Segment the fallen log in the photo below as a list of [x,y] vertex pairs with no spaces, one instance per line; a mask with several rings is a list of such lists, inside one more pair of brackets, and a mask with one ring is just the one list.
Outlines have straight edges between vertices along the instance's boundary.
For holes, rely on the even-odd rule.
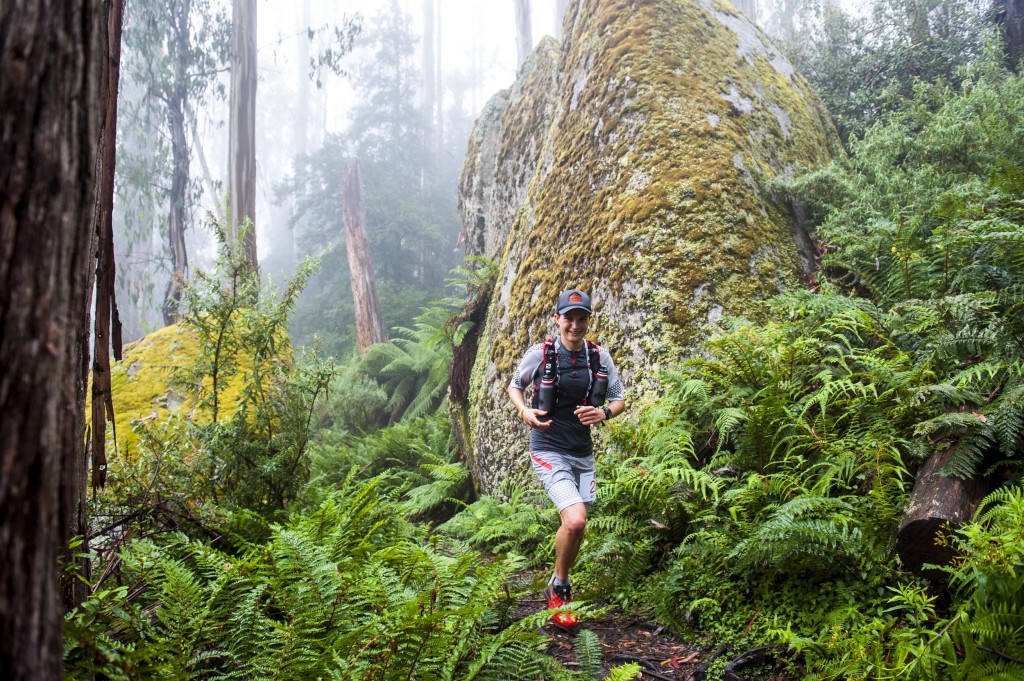
[[917,574],[933,578],[941,577],[941,573],[923,570],[924,564],[948,565],[957,553],[952,547],[935,541],[940,533],[959,526],[970,519],[985,493],[985,486],[982,481],[971,479],[966,480],[939,474],[952,456],[952,449],[946,449],[932,455],[918,471],[912,492],[896,535],[896,551],[905,568]]

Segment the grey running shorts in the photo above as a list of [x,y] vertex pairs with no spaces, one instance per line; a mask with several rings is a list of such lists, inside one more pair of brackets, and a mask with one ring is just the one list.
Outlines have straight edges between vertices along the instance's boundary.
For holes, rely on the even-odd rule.
[[[590,503],[596,493],[596,479],[594,475],[594,456],[579,457],[550,452],[530,452],[531,461],[535,473],[559,512],[574,503]],[[586,489],[581,490],[581,477]]]

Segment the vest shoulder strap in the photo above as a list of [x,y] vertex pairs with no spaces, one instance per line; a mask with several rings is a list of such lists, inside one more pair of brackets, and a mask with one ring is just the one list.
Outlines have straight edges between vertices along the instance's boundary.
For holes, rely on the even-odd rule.
[[554,337],[549,337],[544,341],[541,361],[533,383],[537,385],[546,373],[552,374],[547,378],[553,379],[557,382],[557,369],[558,363]]
[[596,370],[601,368],[602,366],[600,359],[600,347],[591,340],[587,339],[586,344],[587,349],[588,365],[592,373]]

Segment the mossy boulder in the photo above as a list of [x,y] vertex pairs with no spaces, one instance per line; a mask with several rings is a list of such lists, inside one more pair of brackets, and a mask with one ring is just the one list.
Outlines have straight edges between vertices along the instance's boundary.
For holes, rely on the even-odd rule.
[[556,61],[554,43],[545,40],[511,87],[476,124],[463,177],[461,204],[468,253],[494,255],[501,271],[480,337],[467,403],[454,405],[455,423],[477,484],[483,492],[500,493],[503,481],[526,474],[526,432],[507,403],[506,388],[518,359],[529,345],[554,332],[551,318],[558,291],[575,286],[591,292],[597,309],[591,336],[611,351],[623,375],[631,404],[655,394],[658,372],[690,356],[724,315],[751,314],[753,301],[805,284],[814,264],[813,247],[781,195],[769,189],[775,179],[827,161],[838,148],[835,131],[817,96],[761,31],[727,3],[710,0],[665,0],[658,2],[582,0],[569,6]]
[[[199,406],[198,397],[202,388],[207,394],[212,387],[212,378],[204,377],[201,385],[186,385],[181,380],[181,370],[195,365],[199,355],[198,335],[183,324],[175,324],[156,331],[137,341],[125,346],[121,361],[111,365],[111,388],[115,414],[114,429],[108,424],[108,457],[112,451],[115,428],[117,451],[123,456],[134,457],[138,444],[138,436],[133,429],[133,425],[164,421],[172,414],[179,415],[199,423],[209,423],[212,419],[211,409]],[[238,363],[241,370],[229,379],[219,392],[218,407],[218,418],[226,418],[234,412],[240,398],[245,374],[244,367],[251,363],[251,358],[238,357]],[[290,361],[289,357],[282,357],[283,361]]]

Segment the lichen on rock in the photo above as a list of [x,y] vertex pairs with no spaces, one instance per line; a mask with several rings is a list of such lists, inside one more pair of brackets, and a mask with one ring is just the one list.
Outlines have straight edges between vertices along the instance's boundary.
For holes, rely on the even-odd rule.
[[813,259],[809,240],[794,238],[793,217],[784,200],[767,189],[774,178],[825,162],[837,147],[835,132],[816,95],[767,38],[727,3],[708,0],[666,0],[658,3],[582,0],[568,9],[564,45],[545,40],[502,100],[500,119],[494,111],[478,120],[463,173],[461,206],[468,251],[497,257],[500,274],[480,338],[469,399],[455,423],[471,430],[460,440],[471,444],[466,452],[476,483],[483,492],[500,493],[503,483],[524,476],[526,432],[509,408],[505,391],[517,361],[528,346],[553,333],[552,307],[559,291],[572,286],[590,291],[597,307],[592,337],[611,351],[625,379],[631,402],[646,399],[657,389],[657,372],[689,356],[724,315],[750,314],[755,300],[804,284]]

